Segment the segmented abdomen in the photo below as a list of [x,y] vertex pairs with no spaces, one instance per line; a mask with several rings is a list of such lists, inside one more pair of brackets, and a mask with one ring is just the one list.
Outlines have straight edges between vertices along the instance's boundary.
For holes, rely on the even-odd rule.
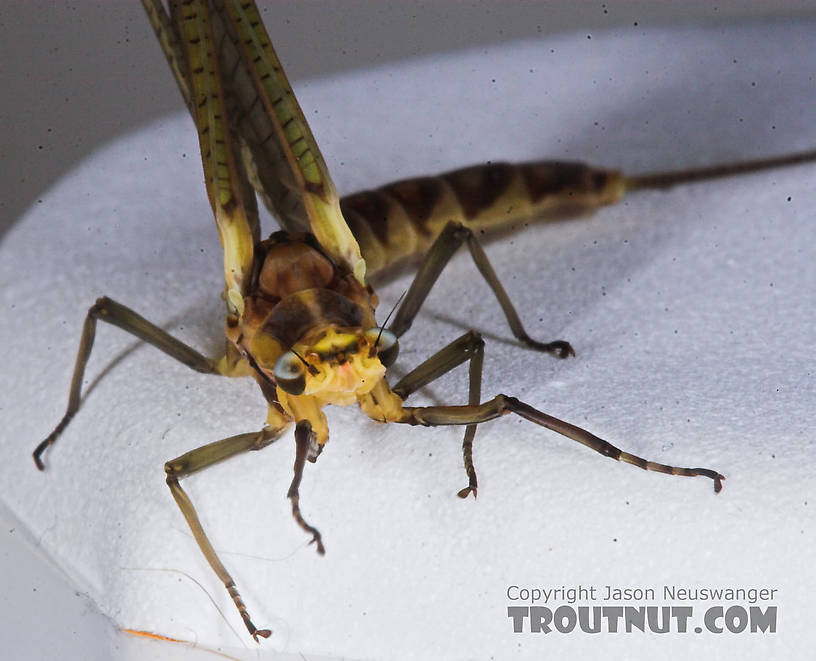
[[513,223],[531,218],[544,218],[591,211],[599,206],[619,201],[623,193],[623,181],[619,172],[594,168],[580,163],[543,161],[520,164],[498,163],[468,167],[433,177],[423,177],[395,182],[378,189],[350,195],[340,200],[343,214],[359,244],[370,275],[401,262],[414,260],[423,255],[448,221],[458,221],[474,230],[491,232],[512,228]]

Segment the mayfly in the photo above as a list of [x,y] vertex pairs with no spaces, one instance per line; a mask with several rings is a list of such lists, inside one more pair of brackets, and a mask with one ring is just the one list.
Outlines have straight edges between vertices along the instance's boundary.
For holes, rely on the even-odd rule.
[[[466,332],[391,386],[384,374],[397,357],[399,339],[408,329],[451,256],[465,244],[481,274],[492,290],[515,338],[528,347],[565,359],[575,352],[566,340],[539,342],[529,337],[477,238],[477,232],[503,227],[518,219],[589,210],[618,201],[626,191],[813,159],[807,154],[713,169],[635,177],[574,163],[491,164],[459,170],[437,177],[406,180],[340,200],[318,148],[271,45],[253,2],[171,0],[168,13],[158,0],[142,1],[198,130],[205,180],[224,253],[227,345],[224,357],[209,359],[118,302],[102,297],[90,308],[84,323],[65,416],[33,453],[38,467],[44,469],[43,452],[55,442],[79,408],[82,382],[98,319],[116,325],[201,373],[254,377],[268,405],[267,422],[260,431],[244,433],[205,445],[166,462],[167,484],[205,557],[227,589],[252,637],[268,637],[271,631],[255,627],[234,582],[215,551],[180,480],[241,452],[266,448],[294,425],[295,450],[294,475],[287,494],[296,523],[310,535],[319,553],[325,552],[319,531],[300,514],[299,489],[306,461],[315,462],[329,438],[324,406],[357,404],[374,421],[430,426],[464,425],[463,456],[467,483],[458,496],[478,493],[472,448],[478,424],[511,413],[577,441],[606,456],[654,472],[710,478],[719,492],[724,476],[709,468],[682,468],[655,463],[623,451],[583,429],[542,412],[513,397],[499,395],[482,403],[481,380],[484,342],[476,332]],[[412,258],[420,262],[417,275],[388,324],[375,321],[377,299],[366,278]],[[470,365],[467,405],[411,407],[403,404],[408,396],[464,362]],[[261,240],[255,190],[285,229]]]

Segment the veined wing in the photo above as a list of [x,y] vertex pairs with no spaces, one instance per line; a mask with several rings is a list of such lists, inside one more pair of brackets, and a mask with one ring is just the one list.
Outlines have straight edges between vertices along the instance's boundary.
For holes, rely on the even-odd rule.
[[254,2],[250,0],[216,0],[214,4],[224,20],[227,31],[239,49],[244,62],[248,64],[257,97],[271,122],[273,131],[263,138],[264,142],[276,140],[295,182],[309,221],[310,229],[322,247],[336,263],[348,269],[361,283],[365,285],[365,265],[358,244],[341,213],[338,194],[315,140],[278,59]]
[[[193,4],[200,8],[194,12],[209,17],[211,35],[217,45],[218,71],[227,73],[219,77],[223,100],[236,138],[233,153],[241,156],[233,159],[239,168],[241,161],[248,178],[272,213],[289,231],[311,231],[334,261],[353,272],[361,283],[365,283],[365,265],[356,241],[342,215],[337,193],[321,154],[282,68],[253,2],[216,0],[212,3],[215,11],[211,14],[206,3],[171,3],[171,8]],[[168,19],[159,0],[142,0],[188,107],[199,125],[199,110],[191,101],[193,83],[183,46],[184,40],[178,21]]]
[[[220,70],[230,72],[229,79],[221,78],[232,129],[240,141],[239,154],[250,182],[270,212],[284,228],[292,232],[310,232],[310,224],[293,173],[277,140],[267,138],[274,133],[274,125],[259,100],[249,68],[242,60],[233,34],[229,34],[220,13],[216,12],[210,16],[214,36],[217,44]],[[196,113],[190,99],[191,82],[187,72],[184,53],[179,36],[159,0],[141,0],[191,115],[195,119]],[[251,189],[246,197],[251,197]]]
[[260,237],[256,203],[239,151],[239,144],[232,134],[228,119],[228,110],[209,7],[206,2],[199,0],[170,0],[170,17],[159,0],[143,0],[143,4],[155,30],[183,96],[196,124],[208,197],[215,217],[223,250],[227,308],[231,316],[240,316],[252,271],[254,245]]

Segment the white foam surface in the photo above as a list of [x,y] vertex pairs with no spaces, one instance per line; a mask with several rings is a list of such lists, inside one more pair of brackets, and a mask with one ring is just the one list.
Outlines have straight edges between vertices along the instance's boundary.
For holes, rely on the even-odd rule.
[[[481,482],[478,501],[462,502],[461,430],[377,426],[354,407],[330,411],[331,441],[315,466],[308,465],[301,491],[303,514],[323,532],[328,554],[320,559],[291,519],[286,495],[294,453],[290,438],[184,481],[212,540],[236,580],[255,622],[275,631],[260,649],[355,658],[596,658],[601,647],[610,658],[799,658],[812,644],[814,508],[812,496],[816,255],[816,166],[809,165],[633,196],[587,219],[536,226],[488,246],[488,254],[533,337],[569,339],[579,355],[563,362],[519,348],[466,253],[453,260],[404,340],[398,368],[402,373],[472,326],[487,337],[483,394],[503,392],[591,430],[627,450],[663,463],[717,468],[728,477],[718,497],[707,479],[672,478],[619,465],[519,418],[509,417],[479,427],[474,455]],[[84,312],[99,294],[110,295],[210,355],[222,347],[221,256],[202,183],[195,132],[187,116],[177,115],[120,137],[49,189],[0,246],[0,333],[5,351],[1,417],[3,500],[48,552],[120,627],[152,631],[255,658],[255,650],[225,592],[198,550],[163,481],[163,462],[196,446],[263,425],[265,406],[255,383],[198,375],[110,326],[99,325],[81,410],[49,455],[46,475],[35,471],[29,454],[62,415]],[[656,30],[565,36],[416,61],[298,86],[296,90],[341,192],[492,159],[579,159],[636,173],[758,157],[811,148],[814,142],[815,24]],[[777,587],[778,631],[774,634],[513,634],[507,587],[607,586],[662,587]],[[463,403],[467,397],[466,372],[462,367],[415,398],[420,403]],[[387,311],[410,281],[404,276],[377,289]],[[697,619],[711,603],[693,602]]]

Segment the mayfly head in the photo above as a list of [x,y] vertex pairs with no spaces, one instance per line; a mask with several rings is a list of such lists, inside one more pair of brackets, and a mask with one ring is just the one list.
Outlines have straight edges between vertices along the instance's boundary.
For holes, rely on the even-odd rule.
[[394,363],[398,352],[398,342],[396,336],[389,331],[376,327],[365,330],[327,326],[310,333],[276,361],[273,373],[278,388],[290,395],[307,395],[317,398],[321,404],[349,405],[369,392],[384,375],[387,367]]

